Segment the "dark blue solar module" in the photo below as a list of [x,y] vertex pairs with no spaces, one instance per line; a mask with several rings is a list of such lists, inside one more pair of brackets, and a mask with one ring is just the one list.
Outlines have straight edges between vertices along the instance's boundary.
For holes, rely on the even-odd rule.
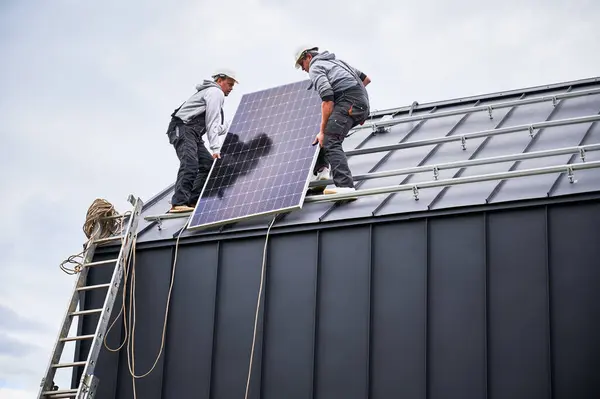
[[321,99],[314,90],[308,90],[310,80],[298,82],[243,95],[221,150],[221,158],[215,162],[187,229],[195,229],[233,222],[260,215],[264,215],[301,208],[319,147],[311,145],[319,129],[321,118]]

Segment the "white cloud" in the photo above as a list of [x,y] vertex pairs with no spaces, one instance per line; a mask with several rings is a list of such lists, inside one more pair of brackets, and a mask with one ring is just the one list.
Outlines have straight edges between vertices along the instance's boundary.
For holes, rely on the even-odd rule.
[[65,257],[80,251],[84,238],[81,230],[88,207],[97,196],[110,200],[120,211],[127,210],[126,197],[130,192],[147,199],[173,181],[178,162],[164,134],[170,112],[193,91],[194,86],[219,65],[237,69],[241,82],[226,102],[226,111],[231,117],[243,93],[307,78],[293,67],[292,54],[299,43],[314,43],[337,54],[369,74],[374,81],[369,87],[373,110],[410,104],[414,99],[423,102],[587,77],[596,74],[600,56],[594,49],[600,12],[596,2],[580,0],[567,3],[527,0],[486,4],[465,0],[454,2],[379,2],[371,4],[336,1],[285,2],[252,0],[222,3],[184,1],[167,8],[163,2],[95,2],[57,1],[32,5],[21,2],[2,3],[0,15],[0,88],[0,170],[2,221],[0,232],[0,309],[12,309],[12,322],[0,321],[0,338],[13,340],[28,337],[38,347],[20,358],[0,352],[0,397],[9,399],[32,397],[46,365],[75,278],[62,273],[57,266]]

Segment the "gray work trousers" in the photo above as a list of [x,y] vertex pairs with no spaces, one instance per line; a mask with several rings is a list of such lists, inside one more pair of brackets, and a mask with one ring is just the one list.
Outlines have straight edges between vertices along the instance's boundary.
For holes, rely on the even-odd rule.
[[354,187],[353,178],[342,144],[348,133],[355,126],[362,123],[368,118],[370,111],[368,98],[365,93],[364,88],[358,86],[335,96],[333,111],[327,122],[324,133],[323,146],[319,152],[313,173],[317,174],[319,170],[330,164],[332,178],[336,187]]
[[178,170],[174,193],[171,202],[172,206],[186,205],[195,207],[210,171],[213,163],[213,159],[210,153],[206,148],[202,139],[204,121],[202,117],[201,124],[199,123],[192,125],[178,124],[173,132],[169,134],[170,143],[174,146],[175,150],[180,162],[180,166]]

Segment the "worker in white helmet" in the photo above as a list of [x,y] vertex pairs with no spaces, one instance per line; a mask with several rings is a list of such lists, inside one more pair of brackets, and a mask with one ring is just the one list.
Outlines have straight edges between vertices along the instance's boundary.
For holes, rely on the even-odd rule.
[[308,73],[311,80],[322,101],[322,118],[319,132],[315,138],[314,145],[318,143],[321,147],[313,173],[316,180],[324,180],[329,179],[329,165],[335,188],[323,190],[324,194],[346,193],[355,191],[353,179],[342,144],[349,131],[357,125],[362,124],[368,118],[370,111],[369,97],[365,87],[371,82],[370,78],[363,72],[336,58],[335,54],[327,51],[319,52],[317,47],[300,47],[295,55],[295,67]]
[[[171,114],[171,120],[167,132],[170,142],[174,147],[180,162],[173,195],[171,201],[171,208],[169,212],[183,212],[192,211],[196,205],[215,158],[220,158],[221,141],[218,137],[227,134],[229,127],[229,122],[225,122],[223,110],[224,98],[229,95],[237,81],[235,74],[231,71],[224,69],[219,69],[212,76],[212,80],[205,79],[201,84],[196,85],[196,92]],[[205,133],[208,141],[210,152],[206,149],[202,137]]]

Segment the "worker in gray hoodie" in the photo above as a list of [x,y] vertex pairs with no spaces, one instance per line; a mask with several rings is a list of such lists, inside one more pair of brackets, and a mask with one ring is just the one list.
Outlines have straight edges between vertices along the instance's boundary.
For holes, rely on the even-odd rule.
[[[212,76],[213,80],[205,80],[200,84],[196,85],[196,92],[186,101],[172,113],[167,133],[170,142],[174,147],[180,162],[174,192],[171,201],[170,213],[193,211],[206,181],[214,160],[220,157],[221,142],[220,137],[226,134],[230,124],[224,120],[223,106],[225,97],[229,95],[237,81],[233,72],[226,70],[219,70]],[[205,133],[208,141],[210,153],[206,147],[202,138]]]
[[371,82],[370,78],[363,72],[336,58],[335,54],[327,51],[319,52],[317,47],[302,47],[296,52],[295,61],[295,67],[308,73],[314,88],[318,93],[322,101],[322,118],[319,132],[315,138],[314,145],[318,143],[321,147],[313,173],[315,180],[324,180],[329,179],[329,165],[335,188],[323,190],[324,194],[346,193],[355,191],[353,179],[342,144],[349,131],[357,125],[362,124],[368,118],[370,111],[369,97],[365,87]]

